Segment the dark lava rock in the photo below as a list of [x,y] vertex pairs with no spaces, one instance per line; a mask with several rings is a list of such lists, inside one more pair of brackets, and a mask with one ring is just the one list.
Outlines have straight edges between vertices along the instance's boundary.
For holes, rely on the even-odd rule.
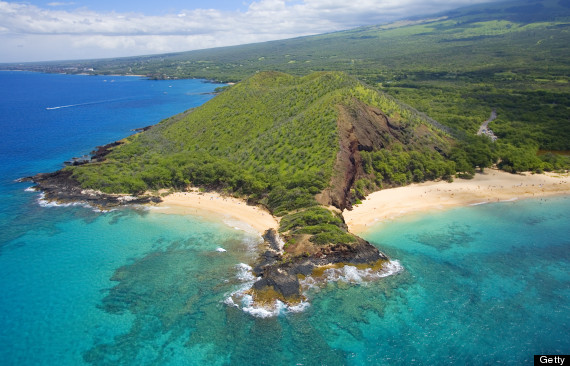
[[275,291],[283,295],[285,298],[300,295],[300,286],[298,278],[294,273],[290,272],[291,268],[287,268],[279,266],[270,266],[265,269],[262,275],[263,278],[254,283],[253,288],[257,290],[261,290],[267,287],[273,287]]
[[106,155],[107,155],[111,152],[113,148],[122,144],[122,142],[116,141],[102,146],[97,146],[95,150],[91,152],[92,157],[91,158],[92,161],[96,161],[100,162],[105,160]]
[[295,272],[296,274],[300,274],[306,276],[311,275],[316,266],[309,260],[305,260],[305,261],[298,264],[294,267]]
[[280,245],[278,240],[278,236],[277,232],[273,229],[268,229],[263,236],[263,238],[270,249],[275,250],[273,251],[278,252],[281,250]]
[[148,130],[152,128],[155,125],[149,125],[151,126],[147,126],[139,128],[132,129],[131,131],[138,132],[143,132]]
[[321,250],[319,258],[315,258],[313,262],[317,265],[322,265],[338,263],[357,264],[371,264],[376,262],[379,260],[388,260],[388,257],[368,242],[358,237],[358,242],[351,244],[338,244],[325,247]]
[[[268,287],[271,287],[286,298],[300,296],[300,285],[297,275],[302,275],[306,276],[310,275],[317,266],[321,266],[338,263],[353,264],[368,264],[372,265],[381,260],[388,260],[387,256],[365,240],[358,238],[357,243],[323,246],[317,254],[308,257],[304,256],[299,256],[285,263],[281,261],[282,256],[271,249],[264,252],[260,257],[254,268],[254,273],[261,278],[252,286],[256,290],[262,290]],[[264,236],[266,246],[270,246],[270,238],[276,239],[275,232],[270,234],[269,229]]]
[[77,181],[72,176],[72,172],[65,170],[62,170],[50,173],[41,173],[34,176],[21,179],[21,181],[30,181],[36,183],[36,189],[44,192],[46,200],[64,203],[83,202],[92,206],[105,208],[119,206],[127,204],[143,204],[152,202],[157,203],[161,201],[160,197],[150,196],[140,196],[130,200],[125,200],[120,196],[107,194],[90,190],[83,189]]
[[255,274],[260,275],[263,271],[264,268],[273,264],[281,260],[281,255],[270,250],[267,250],[261,254],[258,260],[256,265],[254,266],[253,271]]

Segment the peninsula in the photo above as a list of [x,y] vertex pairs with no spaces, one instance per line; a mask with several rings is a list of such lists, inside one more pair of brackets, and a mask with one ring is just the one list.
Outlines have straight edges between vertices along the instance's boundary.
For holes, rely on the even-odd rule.
[[[321,72],[299,77],[277,72],[264,72],[255,75],[233,86],[202,106],[163,121],[157,125],[123,140],[97,149],[90,162],[69,166],[58,172],[38,175],[31,178],[49,199],[64,201],[84,200],[100,206],[165,201],[162,205],[173,211],[200,205],[202,200],[232,200],[228,196],[238,197],[249,204],[246,216],[264,217],[262,225],[252,225],[259,230],[266,224],[266,247],[254,269],[261,278],[253,287],[260,293],[272,293],[286,301],[300,297],[298,276],[311,274],[316,267],[337,263],[378,265],[389,259],[368,242],[348,232],[341,212],[392,179],[406,180],[407,166],[396,177],[380,175],[389,159],[408,160],[419,166],[423,162],[422,174],[428,179],[449,178],[455,173],[454,164],[443,157],[451,148],[451,138],[417,111],[341,72]],[[193,186],[225,196],[212,196],[189,192]],[[163,199],[159,193],[162,188],[177,192]]]
[[160,212],[190,213],[209,212],[248,222],[253,229],[262,233],[265,243],[253,270],[258,279],[252,290],[253,300],[261,302],[277,298],[285,302],[302,301],[299,279],[330,265],[363,265],[380,270],[389,259],[375,247],[353,233],[361,230],[354,225],[354,216],[346,213],[371,193],[380,189],[428,181],[452,181],[456,175],[471,176],[477,164],[481,169],[493,162],[491,141],[484,136],[466,141],[457,140],[456,133],[412,108],[342,72],[319,72],[300,77],[278,72],[260,72],[230,87],[202,106],[165,120],[123,140],[98,148],[89,161],[67,167],[55,173],[39,174],[31,179],[48,199],[62,201],[86,201],[102,207],[132,203],[159,203],[155,208]]

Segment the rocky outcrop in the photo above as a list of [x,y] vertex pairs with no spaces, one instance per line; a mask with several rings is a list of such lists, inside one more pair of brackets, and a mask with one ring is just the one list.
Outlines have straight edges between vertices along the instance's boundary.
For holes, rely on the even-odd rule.
[[111,152],[113,148],[122,144],[122,142],[120,141],[116,141],[102,146],[97,146],[95,150],[91,152],[91,161],[94,162],[101,162],[105,160],[106,155],[107,155]]
[[82,202],[90,205],[94,207],[109,208],[127,204],[143,204],[152,202],[159,203],[161,198],[153,196],[138,196],[136,197],[124,195],[112,195],[97,191],[82,188],[79,183],[73,177],[71,172],[67,170],[60,170],[52,173],[41,173],[34,176],[21,179],[21,181],[30,181],[36,184],[35,188],[43,192],[46,200],[61,203],[69,203]]
[[306,276],[311,275],[317,267],[340,263],[351,265],[365,264],[372,265],[382,260],[388,260],[388,257],[368,242],[358,237],[356,243],[319,246],[314,254],[289,257],[277,252],[271,248],[272,244],[267,240],[277,235],[274,230],[270,229],[264,235],[266,249],[260,256],[254,270],[254,274],[261,278],[253,284],[254,291],[272,290],[286,299],[295,299],[301,296],[300,290],[299,275]]

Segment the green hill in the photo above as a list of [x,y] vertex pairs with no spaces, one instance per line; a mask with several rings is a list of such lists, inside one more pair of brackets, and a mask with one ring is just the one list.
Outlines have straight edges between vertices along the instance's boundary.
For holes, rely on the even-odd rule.
[[[173,187],[182,189],[191,184],[240,194],[262,203],[277,214],[316,204],[315,196],[325,204],[331,203],[342,209],[358,198],[352,189],[364,190],[363,183],[371,190],[383,184],[404,184],[413,180],[434,179],[455,174],[454,165],[444,159],[450,148],[449,137],[430,123],[436,123],[385,94],[366,86],[354,78],[340,72],[320,72],[301,77],[275,72],[260,73],[233,86],[204,105],[179,116],[163,121],[149,130],[126,139],[124,144],[115,148],[100,162],[68,168],[83,186],[111,193],[139,193],[146,190]],[[402,177],[382,176],[372,168],[387,159],[418,160],[418,177],[407,173],[407,166],[401,168]],[[385,155],[374,154],[382,149]]]
[[308,275],[318,266],[341,263],[364,264],[379,268],[388,258],[369,243],[347,231],[341,212],[369,192],[385,185],[396,185],[428,179],[453,178],[456,162],[448,158],[455,154],[451,135],[435,122],[412,108],[342,72],[320,72],[301,77],[278,72],[262,72],[228,88],[204,105],[168,119],[123,140],[97,149],[90,162],[66,168],[58,172],[37,175],[31,178],[49,199],[64,201],[83,201],[103,205],[125,203],[116,193],[137,194],[136,202],[149,202],[144,192],[151,191],[157,196],[159,189],[185,190],[193,186],[220,191],[247,199],[249,203],[259,204],[281,218],[279,232],[285,244],[283,249],[273,230],[264,235],[268,245],[254,271],[263,278],[254,285],[257,299],[300,298],[298,275]]
[[[256,282],[253,289],[256,301],[278,298],[285,300],[300,299],[299,275],[307,275],[320,266],[345,263],[369,265],[379,269],[388,258],[369,243],[348,232],[340,211],[378,187],[428,179],[451,178],[455,173],[456,162],[446,158],[453,153],[452,138],[433,121],[413,109],[341,72],[320,72],[301,77],[278,72],[262,72],[230,87],[204,105],[163,121],[145,131],[99,149],[89,163],[68,167],[56,173],[40,174],[32,178],[49,199],[68,201],[84,200],[95,204],[120,203],[121,199],[110,193],[128,193],[140,196],[150,190],[156,195],[161,188],[184,190],[192,186],[220,191],[247,199],[249,203],[261,204],[281,219],[279,233],[284,242],[283,248],[272,230],[267,231],[264,237],[269,244],[254,270],[262,279]],[[144,196],[136,202],[149,201]]]

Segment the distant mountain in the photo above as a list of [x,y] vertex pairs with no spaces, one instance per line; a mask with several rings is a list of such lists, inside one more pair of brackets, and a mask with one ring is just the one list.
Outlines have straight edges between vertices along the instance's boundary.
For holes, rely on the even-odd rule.
[[41,71],[99,73],[140,74],[155,78],[202,78],[220,81],[240,81],[260,71],[274,70],[303,76],[316,71],[343,71],[375,87],[382,89],[447,126],[474,135],[482,122],[496,109],[498,118],[489,125],[502,143],[530,146],[533,150],[570,150],[570,126],[567,107],[570,103],[570,46],[570,0],[533,0],[486,3],[436,15],[429,17],[314,36],[254,44],[162,55],[76,62],[9,65],[3,67]]
[[[314,36],[236,46],[157,55],[98,60],[17,64],[3,66],[48,71],[103,73],[139,74],[162,78],[203,78],[224,81],[238,81],[258,71],[274,70],[297,74],[305,74],[315,71],[331,70],[348,72],[367,82],[389,79],[399,71],[418,68],[418,61],[425,67],[442,67],[459,60],[458,69],[468,68],[487,57],[497,57],[492,49],[500,49],[509,44],[508,52],[503,51],[499,56],[506,62],[515,61],[516,57],[529,55],[521,50],[511,54],[524,40],[531,41],[540,33],[550,30],[552,34],[565,33],[570,23],[570,0],[521,0],[480,4],[426,17]],[[467,46],[476,48],[471,53],[475,58],[463,58],[461,50]],[[566,48],[564,42],[557,43],[556,48]],[[530,23],[540,23],[529,27]]]
[[504,1],[492,3],[479,4],[443,13],[450,18],[455,18],[473,22],[477,22],[493,20],[504,20],[522,23],[547,22],[563,20],[570,15],[570,0],[524,0],[520,1]]

